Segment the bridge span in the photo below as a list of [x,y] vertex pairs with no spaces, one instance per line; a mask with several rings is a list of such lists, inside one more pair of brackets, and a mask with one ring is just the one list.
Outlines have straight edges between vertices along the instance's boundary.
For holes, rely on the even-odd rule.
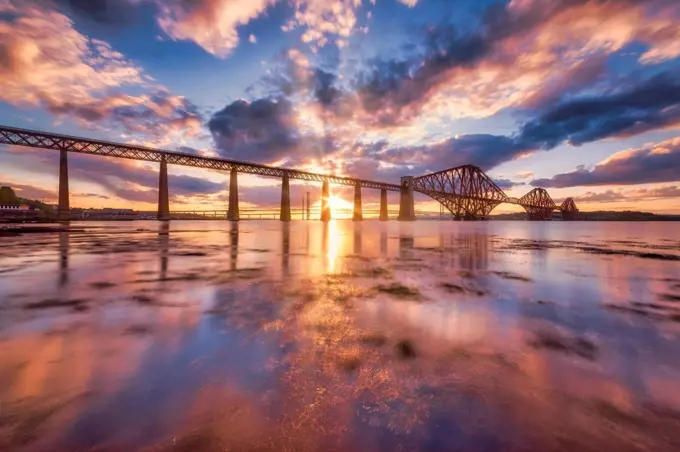
[[68,177],[68,153],[71,152],[159,163],[158,219],[168,221],[170,217],[167,165],[172,164],[230,172],[228,208],[226,218],[233,221],[239,221],[238,172],[282,179],[281,209],[279,217],[281,221],[291,221],[290,188],[289,179],[322,182],[322,193],[321,220],[328,221],[332,218],[328,202],[331,184],[355,187],[353,221],[363,221],[362,188],[381,190],[379,220],[388,221],[387,191],[396,191],[400,192],[399,221],[412,221],[416,219],[415,214],[414,192],[422,193],[436,200],[450,211],[455,220],[473,220],[486,219],[491,211],[501,203],[518,204],[525,208],[531,220],[549,220],[554,210],[560,210],[565,220],[576,220],[579,212],[571,197],[558,207],[543,188],[534,189],[521,198],[510,198],[479,168],[473,165],[465,165],[418,177],[401,177],[400,185],[363,179],[322,174],[213,157],[162,150],[139,146],[4,126],[0,126],[0,144],[55,150],[60,151],[59,191],[58,214],[60,220],[70,220],[70,209]]

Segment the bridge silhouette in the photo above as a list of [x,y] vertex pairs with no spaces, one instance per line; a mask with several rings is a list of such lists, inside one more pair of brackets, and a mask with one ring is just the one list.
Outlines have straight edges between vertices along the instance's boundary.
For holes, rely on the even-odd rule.
[[520,198],[509,198],[498,185],[477,166],[465,165],[417,177],[410,176],[402,177],[399,184],[394,184],[355,178],[315,173],[252,163],[105,141],[12,127],[0,126],[0,144],[55,150],[60,152],[58,219],[65,221],[70,220],[70,211],[68,169],[68,152],[154,162],[159,163],[158,220],[170,220],[168,175],[167,164],[196,167],[230,172],[228,208],[226,218],[232,221],[239,221],[238,172],[282,179],[281,207],[279,217],[281,221],[291,221],[290,179],[318,182],[322,182],[322,201],[320,219],[327,222],[332,218],[328,202],[331,184],[355,187],[353,221],[363,221],[362,188],[381,190],[379,220],[388,221],[387,191],[400,192],[399,221],[412,221],[416,220],[414,192],[422,193],[442,204],[456,220],[485,220],[493,209],[503,203],[520,205],[525,209],[530,220],[541,221],[550,220],[554,211],[560,211],[564,220],[577,220],[579,211],[572,198],[567,198],[560,206],[556,205],[546,190],[542,188],[536,188]]

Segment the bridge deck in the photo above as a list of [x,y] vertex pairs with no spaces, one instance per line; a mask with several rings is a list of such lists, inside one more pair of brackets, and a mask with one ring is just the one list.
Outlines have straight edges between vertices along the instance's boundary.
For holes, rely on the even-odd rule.
[[159,162],[164,159],[169,164],[179,165],[226,171],[236,170],[239,172],[269,177],[283,177],[287,174],[289,178],[308,181],[323,182],[339,185],[354,186],[358,185],[365,188],[380,189],[391,191],[400,191],[399,185],[375,181],[315,173],[285,168],[274,167],[255,163],[238,161],[220,158],[201,156],[194,154],[162,150],[145,147],[84,138],[4,126],[0,126],[0,144],[4,144],[56,150],[144,161]]

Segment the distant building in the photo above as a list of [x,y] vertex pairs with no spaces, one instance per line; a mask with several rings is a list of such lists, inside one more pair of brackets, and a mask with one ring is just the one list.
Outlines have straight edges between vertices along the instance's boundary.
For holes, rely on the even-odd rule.
[[33,219],[37,218],[39,214],[39,210],[32,206],[21,204],[0,204],[0,220],[5,221],[12,221]]
[[125,215],[129,215],[134,213],[134,210],[132,209],[109,208],[104,208],[101,210],[105,213],[112,214]]
[[8,204],[4,205],[0,205],[0,211],[8,211],[15,212],[28,211],[33,210],[33,207],[27,205],[19,204]]

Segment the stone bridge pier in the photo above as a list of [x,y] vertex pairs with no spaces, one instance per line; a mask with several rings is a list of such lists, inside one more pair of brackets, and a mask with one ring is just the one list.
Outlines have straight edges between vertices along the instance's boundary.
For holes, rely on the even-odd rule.
[[68,168],[68,162],[67,151],[61,148],[60,153],[59,187],[58,205],[57,214],[59,222],[66,222],[70,220],[70,208],[69,191]]
[[380,212],[379,221],[388,221],[389,217],[388,216],[388,209],[387,190],[383,188],[382,190],[381,188],[380,207]]
[[239,221],[240,218],[239,213],[238,184],[238,173],[235,168],[231,170],[230,175],[229,200],[227,216],[227,220],[232,221]]
[[416,219],[415,215],[414,200],[413,176],[401,177],[400,202],[400,206],[398,220],[401,221],[415,221]]
[[170,221],[169,200],[169,192],[168,181],[167,162],[165,156],[163,156],[160,163],[159,180],[158,206],[157,219],[160,221]]
[[362,196],[361,187],[358,183],[355,185],[354,200],[353,217],[353,221],[363,221],[362,200]]
[[280,221],[287,222],[291,222],[291,212],[290,191],[289,174],[285,173],[282,180],[281,202],[280,213]]

